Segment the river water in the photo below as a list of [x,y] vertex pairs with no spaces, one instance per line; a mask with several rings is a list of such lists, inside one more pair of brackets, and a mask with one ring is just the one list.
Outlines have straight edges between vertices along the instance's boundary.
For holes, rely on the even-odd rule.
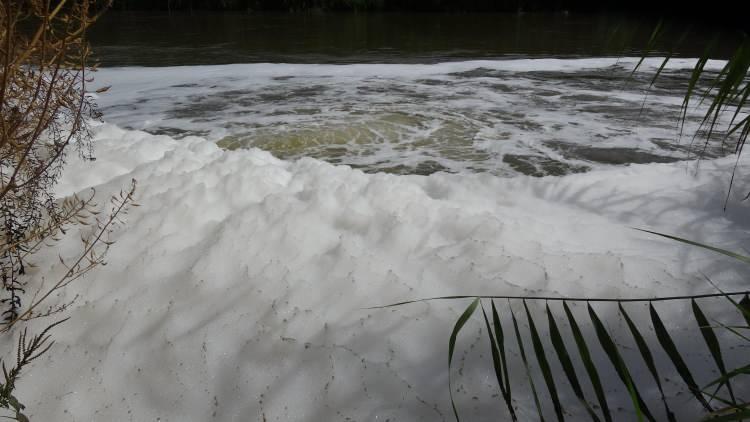
[[[560,14],[499,15],[321,14],[299,15],[210,14],[186,15],[111,13],[91,33],[95,52],[103,67],[97,76],[97,85],[113,85],[113,89],[99,99],[105,120],[127,128],[178,137],[200,135],[228,149],[259,147],[287,160],[308,156],[373,172],[381,171],[400,174],[430,174],[436,172],[488,172],[499,175],[565,175],[604,166],[683,160],[704,149],[702,142],[678,134],[679,113],[692,62],[678,60],[651,86],[651,79],[661,60],[650,58],[636,75],[630,73],[657,22],[625,16]],[[712,30],[694,28],[683,37],[684,22],[667,22],[670,29],[649,54],[663,57],[676,46],[675,57],[699,57]],[[719,134],[703,153],[710,158],[724,154]],[[716,57],[725,57],[730,50],[725,42]],[[695,116],[688,121],[686,134],[696,128]]]

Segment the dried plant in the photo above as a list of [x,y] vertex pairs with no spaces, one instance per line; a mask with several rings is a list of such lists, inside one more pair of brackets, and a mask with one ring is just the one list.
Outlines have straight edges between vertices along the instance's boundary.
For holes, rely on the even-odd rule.
[[[87,29],[110,3],[92,0],[5,0],[0,3],[0,274],[2,284],[0,303],[0,335],[16,355],[15,365],[9,370],[3,360],[4,380],[0,380],[0,408],[9,410],[13,419],[28,420],[22,412],[24,406],[12,395],[21,370],[34,360],[48,351],[52,345],[50,331],[66,319],[48,325],[40,334],[30,336],[23,324],[33,319],[52,317],[66,310],[76,298],[60,303],[52,303],[51,298],[92,269],[105,263],[104,258],[112,242],[109,237],[133,201],[136,185],[134,180],[128,189],[113,197],[109,212],[101,215],[93,193],[83,198],[75,195],[62,201],[55,199],[54,189],[69,153],[73,151],[84,159],[92,159],[90,121],[100,117],[92,96],[85,91],[95,68],[88,61],[90,52],[86,37]],[[81,251],[68,261],[59,256],[65,271],[53,283],[33,277],[26,269],[33,265],[32,258],[40,249],[52,247],[75,226],[87,227],[87,235],[81,237]],[[16,346],[10,339],[18,335]]]
[[17,352],[16,365],[9,371],[3,361],[2,366],[4,379],[3,383],[0,387],[0,407],[12,410],[14,419],[21,421],[28,421],[28,417],[21,412],[26,408],[13,394],[15,388],[15,384],[19,377],[22,369],[48,351],[54,343],[51,339],[50,331],[56,326],[68,320],[65,319],[50,325],[39,334],[32,337],[30,341],[28,339],[28,332],[26,328],[20,333],[17,345]]

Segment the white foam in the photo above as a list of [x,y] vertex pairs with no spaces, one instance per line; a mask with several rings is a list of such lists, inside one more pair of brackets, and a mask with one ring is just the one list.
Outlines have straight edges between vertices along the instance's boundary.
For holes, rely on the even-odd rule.
[[[748,244],[748,205],[734,198],[726,214],[720,209],[733,159],[704,160],[697,175],[688,164],[636,165],[557,178],[500,178],[485,174],[435,174],[428,177],[370,174],[308,158],[284,162],[261,150],[226,151],[201,138],[175,139],[105,125],[97,130],[95,163],[71,162],[58,189],[63,196],[94,185],[103,201],[134,178],[139,181],[138,206],[127,216],[127,227],[118,231],[108,262],[71,286],[67,295],[82,294],[70,321],[55,331],[55,350],[36,364],[18,388],[35,420],[160,420],[164,421],[325,420],[450,420],[446,374],[447,339],[453,322],[466,303],[432,302],[376,311],[364,308],[413,298],[458,294],[505,294],[633,297],[710,291],[699,272],[705,272],[728,290],[746,285],[740,267],[709,253],[634,231],[630,227],[650,228],[738,250]],[[479,318],[472,320],[459,340],[454,394],[465,420],[495,420],[504,407],[497,393]],[[679,345],[699,344],[682,315],[685,309],[659,305]],[[631,416],[626,392],[616,387],[608,391],[612,406],[624,420]],[[670,382],[666,387],[680,419],[696,415]],[[522,420],[533,416],[533,403],[521,385],[515,391]],[[707,353],[692,345],[686,359],[704,366],[700,381],[710,374]],[[76,253],[75,232],[61,244],[64,257]],[[62,271],[59,265],[36,274],[49,278]],[[734,183],[745,187],[750,180],[743,171]],[[567,404],[576,401],[564,387],[560,387]],[[603,371],[608,383],[615,386],[615,375]],[[658,410],[658,394],[647,396]],[[635,318],[642,318],[639,305],[633,305]],[[739,358],[728,351],[727,361],[734,363]],[[599,307],[605,319],[613,310]],[[679,379],[666,368],[662,376]],[[511,370],[521,377],[517,364]]]

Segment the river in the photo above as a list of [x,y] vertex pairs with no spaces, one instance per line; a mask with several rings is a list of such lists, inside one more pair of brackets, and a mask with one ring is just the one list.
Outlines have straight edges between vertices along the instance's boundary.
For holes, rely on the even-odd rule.
[[[657,21],[620,15],[536,14],[445,15],[441,14],[174,14],[110,13],[95,28],[90,38],[102,67],[96,83],[115,87],[99,100],[106,120],[122,127],[178,137],[195,135],[207,137],[228,149],[258,147],[286,160],[308,156],[373,172],[426,175],[436,172],[488,172],[498,175],[563,175],[611,165],[675,161],[689,158],[702,149],[690,136],[680,137],[677,124],[691,66],[689,60],[669,69],[651,86],[652,77],[661,61],[653,58],[637,74],[630,74]],[[669,30],[648,55],[664,56],[675,47],[674,56],[688,58],[701,55],[712,28],[694,28],[682,39],[685,22],[668,22]],[[710,157],[723,155],[719,133],[703,154]],[[729,55],[730,43],[720,43],[715,55],[720,58]],[[686,129],[696,129],[694,115]]]

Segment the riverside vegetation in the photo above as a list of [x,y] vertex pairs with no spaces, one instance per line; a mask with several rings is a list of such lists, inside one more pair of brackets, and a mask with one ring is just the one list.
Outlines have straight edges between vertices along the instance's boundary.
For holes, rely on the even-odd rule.
[[[75,153],[86,159],[93,159],[90,122],[99,118],[92,96],[87,93],[87,84],[94,69],[87,61],[90,53],[85,32],[107,5],[90,0],[7,0],[0,4],[0,157],[0,275],[2,279],[2,297],[0,301],[3,377],[0,381],[0,407],[8,418],[25,421],[24,404],[13,394],[25,367],[52,349],[54,328],[66,321],[65,312],[78,298],[65,296],[66,287],[96,267],[105,263],[105,256],[111,243],[109,235],[122,221],[128,207],[134,205],[135,183],[111,199],[109,211],[96,204],[94,191],[84,197],[74,196],[58,201],[55,197],[54,189],[69,154]],[[60,268],[56,280],[39,279],[36,265],[52,265],[48,262],[34,262],[35,255],[44,249],[52,249],[65,235],[80,236],[80,251],[75,257],[59,257]]]

